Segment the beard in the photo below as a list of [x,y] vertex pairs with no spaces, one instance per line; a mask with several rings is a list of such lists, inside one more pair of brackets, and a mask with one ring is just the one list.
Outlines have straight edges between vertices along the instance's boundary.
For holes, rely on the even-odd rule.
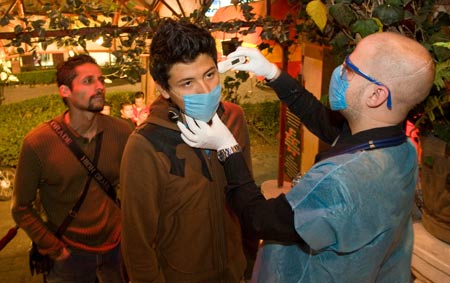
[[102,111],[104,106],[105,98],[104,94],[96,94],[96,95],[91,97],[89,100],[88,106],[87,106],[86,110],[93,112],[98,112]]
[[356,120],[360,118],[361,112],[361,107],[362,99],[365,88],[360,87],[356,90],[348,90],[347,97],[347,107],[346,109],[341,111],[341,113],[345,116],[347,120]]

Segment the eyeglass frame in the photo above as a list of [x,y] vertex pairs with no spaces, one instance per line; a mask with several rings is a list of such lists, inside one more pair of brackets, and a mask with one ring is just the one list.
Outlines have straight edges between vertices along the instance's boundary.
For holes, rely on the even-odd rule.
[[[349,57],[349,55],[347,55],[345,59],[344,64],[349,67],[352,71],[364,78],[372,83],[377,84],[375,85],[386,87],[388,91],[387,103],[387,107],[390,111],[392,108],[392,101],[391,92],[389,88],[384,84],[373,78],[360,70],[357,66],[352,63]],[[344,69],[343,67],[342,72]],[[342,73],[341,76],[342,78]]]

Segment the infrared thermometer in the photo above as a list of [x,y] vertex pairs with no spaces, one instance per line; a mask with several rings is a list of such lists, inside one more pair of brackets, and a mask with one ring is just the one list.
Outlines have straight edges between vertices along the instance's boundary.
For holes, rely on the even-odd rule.
[[232,68],[237,65],[242,64],[246,61],[246,60],[245,56],[239,56],[239,57],[228,59],[224,61],[219,62],[218,65],[218,70],[220,73],[224,73]]

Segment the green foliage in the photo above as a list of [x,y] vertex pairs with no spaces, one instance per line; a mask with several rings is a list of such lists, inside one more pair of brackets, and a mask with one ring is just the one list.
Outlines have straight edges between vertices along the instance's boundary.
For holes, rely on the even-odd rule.
[[233,103],[239,104],[241,99],[245,98],[245,94],[241,94],[237,91],[242,83],[246,82],[249,77],[249,76],[248,72],[239,71],[232,74],[234,75],[231,76],[226,76],[224,80],[224,88],[222,92],[222,98]]
[[355,13],[351,8],[350,6],[344,3],[337,3],[336,5],[332,5],[329,9],[329,13],[332,18],[335,19],[336,23],[344,28],[350,28],[351,24],[355,22],[357,18]]
[[[440,8],[437,0],[421,0],[417,1],[403,0],[356,0],[335,1],[327,0],[323,2],[320,0],[314,0],[309,2],[307,6],[324,6],[328,8],[328,23],[322,33],[319,26],[309,32],[316,30],[317,35],[333,46],[333,50],[338,56],[343,57],[352,51],[361,38],[379,31],[392,31],[400,33],[417,40],[423,44],[431,53],[437,62],[442,62],[450,57],[450,51],[440,46],[433,46],[433,42],[450,42],[450,15]],[[323,13],[323,9],[316,9],[309,13],[312,21],[319,25],[318,20],[324,15],[317,15]]]
[[444,89],[446,86],[446,82],[445,80],[449,81],[450,75],[450,59],[447,60],[436,64],[436,66],[435,80],[434,82],[438,90]]
[[[43,84],[56,84],[56,69],[52,68],[50,69],[43,69],[30,71],[22,72],[15,74],[18,79],[20,84],[28,85]],[[120,76],[118,71],[119,67],[115,66],[105,66],[101,68],[103,73],[107,78],[116,79]]]
[[[61,98],[58,94],[54,94],[46,96],[38,97],[21,102],[3,105],[0,105],[0,166],[6,166],[13,167],[17,165],[19,153],[23,138],[32,129],[41,123],[49,120],[65,111],[66,108]],[[120,117],[120,103],[131,98],[135,92],[112,92],[106,94],[106,100],[112,104],[111,111],[111,115]]]
[[[447,147],[450,147],[450,78],[450,58],[447,58],[446,61],[440,62],[436,64],[436,70],[434,83],[434,87],[431,93],[423,103],[419,104],[416,108],[411,111],[410,115],[423,136],[431,134],[439,138],[447,143]],[[446,48],[450,51],[450,44],[448,43],[433,44]]]
[[56,70],[54,69],[48,69],[44,70],[39,70],[33,71],[23,72],[16,74],[21,84],[31,85],[38,84],[54,84],[56,81]]
[[4,105],[0,105],[0,166],[16,166],[17,164],[18,156],[22,141],[27,132],[42,122],[50,119],[63,111],[65,107],[59,95],[51,95],[28,100],[23,102]]
[[441,139],[450,144],[450,96],[447,90],[443,89],[432,93],[425,102],[418,105],[411,115],[416,115],[417,120],[415,122],[416,126],[420,129],[422,135],[427,135],[431,134]]
[[[45,51],[49,45],[55,44],[60,49],[77,49],[73,47],[81,47],[87,52],[88,42],[93,42],[101,37],[103,41],[102,46],[110,49],[116,60],[117,71],[113,74],[120,78],[127,78],[132,83],[137,81],[146,71],[142,65],[142,55],[148,52],[148,43],[151,39],[162,18],[158,13],[159,5],[155,4],[144,5],[146,9],[135,9],[131,1],[121,1],[120,5],[116,3],[104,4],[93,4],[88,1],[67,1],[62,8],[58,1],[48,1],[40,7],[41,14],[47,16],[36,19],[29,17],[16,17],[10,13],[5,13],[0,16],[0,26],[14,26],[14,30],[17,36],[5,42],[4,46],[15,48],[18,54],[29,53],[41,48]],[[212,31],[221,31],[238,35],[245,35],[256,32],[257,27],[263,28],[260,35],[263,40],[275,40],[278,44],[291,45],[297,41],[292,35],[297,19],[291,15],[282,20],[278,20],[268,16],[263,18],[255,14],[251,5],[252,0],[233,0],[233,4],[239,7],[243,15],[243,20],[236,20],[212,23],[205,14],[214,0],[201,1],[201,5],[189,15],[184,12],[180,0],[175,3],[163,3],[173,13],[167,17],[186,19]],[[38,8],[35,3],[30,3],[30,11]],[[114,16],[121,15],[119,22],[115,22]],[[288,3],[294,7],[295,2],[306,2],[296,0]],[[302,3],[295,9],[302,11]],[[300,14],[299,19],[304,19],[303,14]]]
[[279,117],[280,103],[277,101],[273,102],[266,102],[254,104],[252,103],[246,103],[241,105],[245,113],[246,119],[249,126],[250,130],[254,129],[263,134],[267,137],[272,138],[276,136],[279,130]]
[[[152,12],[136,10],[129,4],[123,3],[123,10],[121,19],[125,21],[122,28],[112,24],[115,13],[111,12],[118,7],[101,5],[78,1],[67,1],[63,6],[58,2],[51,3],[47,2],[40,7],[28,7],[32,10],[40,9],[42,15],[47,15],[34,20],[29,16],[18,18],[9,13],[5,13],[0,16],[0,26],[14,25],[16,36],[3,46],[15,48],[18,54],[23,54],[34,51],[38,48],[46,50],[49,45],[54,44],[61,49],[71,49],[78,46],[83,48],[87,54],[87,43],[95,41],[99,38],[103,38],[103,47],[110,48],[115,44],[113,54],[116,58],[118,67],[115,74],[119,78],[126,78],[132,82],[136,82],[145,71],[142,67],[140,55],[144,52],[146,39],[151,38],[154,28],[160,20],[158,15]],[[46,31],[58,31],[51,35]],[[130,12],[128,17],[126,11]],[[36,5],[30,2],[29,5]],[[103,16],[100,20],[99,15]]]

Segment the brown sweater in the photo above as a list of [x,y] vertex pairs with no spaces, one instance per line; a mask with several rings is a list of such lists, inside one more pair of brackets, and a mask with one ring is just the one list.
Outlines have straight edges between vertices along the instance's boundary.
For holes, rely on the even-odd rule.
[[[109,198],[93,178],[87,196],[82,205],[78,214],[64,233],[62,240],[55,237],[54,233],[62,222],[79,197],[85,185],[87,178],[87,171],[66,145],[60,139],[47,123],[43,123],[27,134],[23,141],[18,164],[12,202],[12,214],[15,221],[37,244],[41,252],[45,254],[58,255],[65,244],[71,249],[102,253],[113,248],[120,242],[121,223],[120,218],[120,211],[116,204]],[[119,180],[119,170],[122,153],[127,139],[131,131],[130,127],[123,121],[119,119],[98,114],[98,126],[99,132],[103,132],[103,140],[97,167],[113,186],[117,187]],[[92,161],[98,135],[90,141],[72,132],[75,137],[75,141]],[[39,214],[33,205],[38,195],[44,213]],[[63,114],[54,119],[62,123]]]

